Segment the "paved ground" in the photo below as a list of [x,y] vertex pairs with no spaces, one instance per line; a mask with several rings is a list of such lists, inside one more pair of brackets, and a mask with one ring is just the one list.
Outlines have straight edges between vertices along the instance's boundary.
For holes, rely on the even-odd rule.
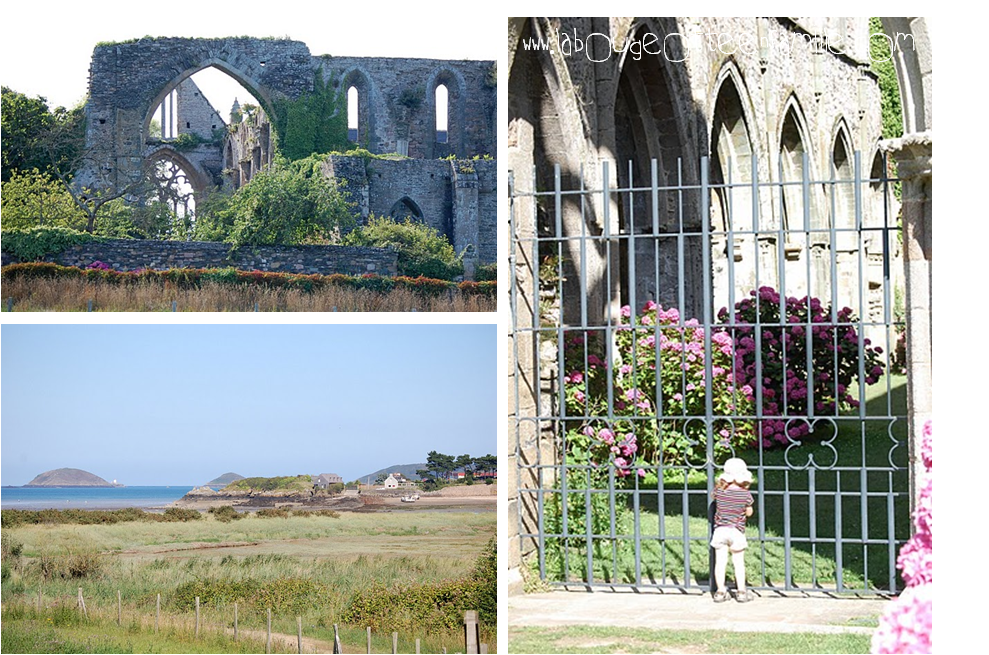
[[743,604],[731,600],[716,605],[709,594],[655,593],[636,593],[628,591],[556,591],[508,597],[507,616],[510,627],[579,625],[673,629],[784,632],[858,632],[869,635],[874,631],[875,622],[889,601],[884,599],[833,597],[818,595],[783,596],[772,592],[753,592],[758,595],[750,602]]

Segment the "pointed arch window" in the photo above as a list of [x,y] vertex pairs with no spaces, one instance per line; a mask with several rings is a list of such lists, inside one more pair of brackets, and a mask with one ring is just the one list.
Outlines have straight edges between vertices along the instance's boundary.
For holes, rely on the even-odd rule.
[[435,104],[436,114],[435,118],[436,130],[436,141],[439,143],[448,143],[449,103],[449,93],[446,84],[438,84],[435,90]]

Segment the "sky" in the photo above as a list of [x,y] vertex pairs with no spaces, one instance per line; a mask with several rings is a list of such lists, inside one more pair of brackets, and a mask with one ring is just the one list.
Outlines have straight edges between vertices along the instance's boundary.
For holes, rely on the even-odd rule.
[[78,468],[128,486],[198,485],[230,471],[247,477],[336,473],[348,481],[393,465],[425,462],[428,451],[477,456],[497,453],[497,343],[495,325],[362,325],[138,324],[70,325],[4,324],[0,330],[2,350],[2,458],[2,485],[25,485],[40,473],[59,468]]
[[[423,5],[390,6],[385,12],[380,4],[358,3],[346,7],[339,3],[319,3],[285,0],[276,3],[247,1],[232,3],[135,3],[131,1],[107,0],[92,4],[54,0],[40,5],[29,2],[9,3],[3,9],[3,27],[0,33],[0,83],[26,95],[47,97],[50,107],[73,107],[86,97],[89,65],[95,44],[105,41],[120,41],[147,36],[194,37],[228,37],[232,36],[285,37],[306,43],[312,55],[407,57],[496,60],[503,54],[505,40],[504,13],[498,12],[498,23],[485,22],[485,5],[471,6],[469,17],[465,10],[440,6],[430,10]],[[239,94],[241,103],[254,101],[229,77],[217,72],[215,81],[202,87],[216,109],[227,119],[234,91]]]

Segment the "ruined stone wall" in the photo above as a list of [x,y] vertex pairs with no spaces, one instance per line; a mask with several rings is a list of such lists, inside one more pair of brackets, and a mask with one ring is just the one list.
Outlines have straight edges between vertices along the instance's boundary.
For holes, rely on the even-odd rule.
[[[485,154],[495,155],[497,150],[496,123],[496,85],[492,83],[493,61],[464,61],[402,58],[368,58],[323,56],[314,58],[314,65],[322,67],[324,79],[346,94],[351,85],[357,88],[359,96],[358,144],[376,154],[397,153],[414,158],[436,159],[452,155],[462,159]],[[435,122],[435,90],[442,83],[449,90],[449,125],[447,143],[437,142]]]
[[376,159],[354,156],[333,155],[327,159],[326,175],[345,181],[343,189],[356,204],[355,211],[361,223],[366,223],[369,216],[404,218],[412,205],[421,213],[415,218],[446,235],[459,255],[469,244],[475,248],[480,264],[493,263],[497,258],[497,169],[495,161],[473,160]]
[[172,268],[217,268],[232,267],[243,270],[305,274],[327,274],[339,273],[351,275],[376,274],[384,276],[397,275],[397,253],[387,249],[345,246],[265,246],[247,247],[231,252],[230,244],[210,242],[187,242],[113,239],[104,241],[71,246],[61,253],[45,260],[67,266],[86,267],[96,261],[103,262],[115,270],[130,271],[143,269],[166,270]]

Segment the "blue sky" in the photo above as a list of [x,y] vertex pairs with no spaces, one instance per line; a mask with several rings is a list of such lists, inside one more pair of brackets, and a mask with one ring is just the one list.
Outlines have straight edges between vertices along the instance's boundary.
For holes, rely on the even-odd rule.
[[495,325],[9,325],[2,326],[2,485],[23,485],[44,471],[63,467],[78,468],[127,485],[203,484],[228,470],[251,477],[339,472],[347,481],[387,466],[425,461],[427,452],[480,455],[497,452],[497,366]]

